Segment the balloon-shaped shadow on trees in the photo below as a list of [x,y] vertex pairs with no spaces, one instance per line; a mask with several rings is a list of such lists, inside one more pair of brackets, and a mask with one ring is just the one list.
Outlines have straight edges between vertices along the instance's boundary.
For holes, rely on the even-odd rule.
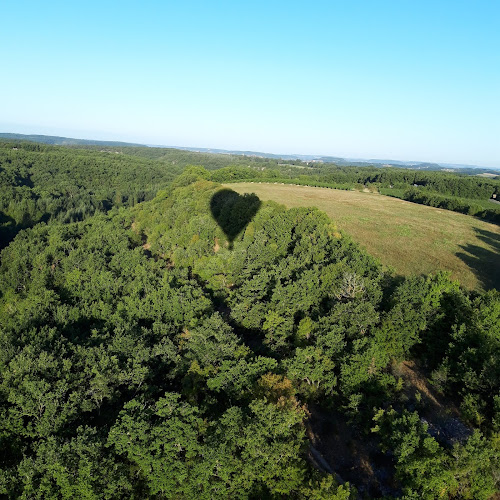
[[242,195],[230,189],[221,189],[214,194],[211,199],[210,206],[211,212],[213,217],[225,234],[229,242],[229,248],[233,249],[233,242],[238,235],[243,231],[260,208],[261,202],[257,195],[246,193]]

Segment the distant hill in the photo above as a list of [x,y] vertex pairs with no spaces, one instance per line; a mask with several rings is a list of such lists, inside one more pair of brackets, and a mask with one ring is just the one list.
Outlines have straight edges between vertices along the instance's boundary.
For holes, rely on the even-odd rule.
[[0,139],[18,141],[27,141],[47,144],[56,145],[91,145],[114,146],[130,146],[135,147],[144,145],[136,143],[131,143],[115,141],[103,141],[69,138],[56,136],[36,135],[28,135],[13,133],[0,133]]
[[500,168],[488,168],[475,165],[424,162],[414,161],[405,161],[385,159],[372,159],[346,158],[330,156],[294,154],[276,154],[252,151],[189,147],[144,144],[115,141],[106,141],[79,139],[55,136],[37,135],[28,135],[13,133],[0,133],[0,140],[21,140],[55,145],[72,146],[106,146],[129,147],[171,148],[180,150],[210,154],[222,154],[293,161],[298,160],[305,162],[322,163],[331,163],[343,166],[367,166],[407,168],[421,170],[429,170],[457,172],[472,175],[486,173],[500,175]]

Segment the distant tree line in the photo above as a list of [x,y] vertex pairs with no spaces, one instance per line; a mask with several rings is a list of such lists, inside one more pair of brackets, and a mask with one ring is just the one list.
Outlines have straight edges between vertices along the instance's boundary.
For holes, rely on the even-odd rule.
[[482,218],[500,224],[500,207],[490,202],[487,208],[484,203],[494,197],[500,200],[500,180],[461,175],[443,172],[425,171],[414,171],[405,169],[361,167],[341,167],[325,166],[318,169],[296,169],[290,168],[286,170],[268,169],[259,171],[243,167],[228,167],[215,171],[211,175],[211,179],[218,182],[274,182],[349,190],[358,189],[382,190],[383,194],[399,197],[408,201],[451,210]]
[[42,222],[58,221],[69,222],[82,220],[96,213],[106,213],[111,207],[130,206],[153,198],[159,190],[168,187],[176,175],[189,165],[202,165],[212,173],[207,177],[216,182],[236,182],[240,181],[277,182],[341,189],[364,189],[376,190],[414,202],[461,212],[496,222],[500,222],[500,208],[486,201],[495,194],[500,198],[500,180],[438,172],[390,168],[347,166],[296,161],[285,163],[281,160],[248,156],[200,153],[162,148],[107,146],[56,146],[19,141],[0,141],[0,248],[4,247],[21,230]]
[[500,208],[496,208],[492,203],[492,208],[486,208],[473,200],[456,197],[447,197],[434,192],[412,187],[404,192],[401,198],[412,202],[453,211],[482,218],[483,219],[500,224]]
[[[394,470],[393,497],[489,499],[498,489],[500,413],[500,292],[478,294],[465,291],[445,273],[403,279],[390,276],[318,209],[289,209],[271,202],[257,205],[255,197],[221,196],[221,186],[209,180],[213,172],[191,166],[149,201],[93,214],[78,222],[58,220],[20,232],[0,256],[0,494],[10,498],[277,498],[343,499],[356,498],[356,478],[343,484],[340,477],[312,465],[307,427],[313,405],[344,420],[358,443],[370,441]],[[424,395],[412,392],[400,369],[404,361],[420,365],[452,415],[433,416]],[[111,182],[113,168],[128,170],[110,160],[109,169],[100,173]],[[448,434],[448,424],[458,420],[462,433]],[[30,177],[19,167],[21,185]],[[83,153],[80,166],[93,164]],[[231,212],[220,225],[222,209]]]

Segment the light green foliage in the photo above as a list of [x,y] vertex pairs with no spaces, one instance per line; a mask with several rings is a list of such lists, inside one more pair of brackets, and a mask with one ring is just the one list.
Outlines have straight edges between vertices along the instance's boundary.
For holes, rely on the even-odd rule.
[[186,351],[185,356],[187,360],[196,360],[202,368],[209,368],[212,370],[217,370],[221,363],[226,360],[238,360],[246,356],[249,350],[246,346],[242,345],[240,340],[233,332],[229,325],[224,322],[218,313],[208,318],[200,325],[183,334],[184,341],[183,347]]
[[123,496],[132,497],[132,486],[124,466],[114,461],[106,448],[99,438],[95,429],[87,428],[78,428],[76,437],[69,440],[61,440],[52,436],[45,440],[40,442],[36,449],[36,455],[32,458],[25,458],[18,466],[20,480],[11,493],[15,491],[21,492],[18,498],[27,499],[35,498],[40,499],[53,498],[76,499],[110,499]]
[[[468,419],[485,430],[449,449],[429,435],[427,426],[415,412],[387,410],[378,412],[375,438],[369,445],[393,452],[399,484],[409,497],[429,498],[442,497],[484,498],[495,490],[495,467],[499,452],[489,434],[498,424],[500,411],[498,361],[499,293],[471,297],[442,274],[396,282],[319,211],[305,208],[289,210],[267,202],[237,231],[222,230],[210,212],[211,201],[220,188],[205,170],[194,166],[151,201],[87,217],[82,222],[40,224],[19,233],[0,255],[0,493],[8,498],[285,498],[352,499],[356,491],[347,484],[339,487],[333,475],[319,475],[306,460],[311,429],[308,406],[354,422],[353,437],[361,440],[374,407],[404,406],[403,381],[390,374],[390,360],[421,356],[441,378],[442,391],[459,394],[454,400]],[[125,191],[113,192],[127,206]],[[230,168],[218,175],[234,175]],[[29,204],[22,210],[35,214]]]
[[276,370],[278,363],[275,359],[259,356],[252,360],[248,361],[244,359],[223,361],[216,374],[209,377],[206,384],[208,388],[217,392],[223,392],[232,398],[239,399],[250,395],[258,379],[263,375],[271,371]]
[[118,454],[126,456],[129,461],[138,467],[144,479],[148,491],[153,495],[160,494],[171,497],[186,494],[193,485],[191,476],[194,465],[201,458],[202,447],[199,441],[204,429],[203,419],[199,417],[197,409],[185,403],[179,402],[180,395],[168,393],[153,406],[135,400],[126,404],[116,423],[109,432],[108,444],[114,448]]
[[315,500],[350,500],[357,497],[356,490],[349,485],[349,483],[339,486],[335,481],[332,475],[329,475],[324,477],[310,480],[307,486],[302,487],[300,494],[304,498]]
[[273,493],[285,494],[296,490],[303,481],[305,465],[299,455],[304,441],[304,432],[301,424],[305,415],[302,409],[294,407],[280,407],[265,400],[256,400],[250,403],[248,415],[236,407],[228,409],[219,421],[207,424],[197,409],[180,401],[180,395],[167,394],[153,406],[135,401],[128,403],[109,435],[108,444],[138,467],[148,492],[170,498],[199,496],[205,498],[241,496],[244,491],[269,491]]
[[304,410],[297,408],[281,408],[264,400],[253,401],[249,406],[251,413],[251,419],[246,426],[241,442],[241,459],[248,469],[243,472],[246,476],[254,476],[267,485],[271,492],[277,494],[287,494],[298,489],[304,479],[305,471],[305,463],[299,458],[305,439],[305,432],[301,424],[305,416]]
[[479,431],[475,431],[464,445],[455,445],[453,452],[453,473],[459,485],[457,494],[463,498],[468,499],[486,500],[492,497],[497,490],[498,475],[500,459],[500,449],[494,446],[484,438]]
[[374,420],[378,424],[371,430],[380,434],[385,447],[393,450],[396,458],[396,470],[403,483],[406,492],[417,492],[421,498],[445,498],[456,491],[458,485],[449,465],[449,458],[434,438],[427,433],[427,424],[423,423],[416,412],[410,413],[405,411],[400,415],[393,410],[386,411],[380,410],[376,415]]
[[337,376],[335,370],[336,366],[334,361],[330,358],[319,348],[312,346],[308,346],[303,348],[297,348],[294,357],[288,360],[284,363],[287,368],[287,376],[296,382],[304,393],[312,395],[321,387],[322,393],[330,394],[334,393],[337,383]]

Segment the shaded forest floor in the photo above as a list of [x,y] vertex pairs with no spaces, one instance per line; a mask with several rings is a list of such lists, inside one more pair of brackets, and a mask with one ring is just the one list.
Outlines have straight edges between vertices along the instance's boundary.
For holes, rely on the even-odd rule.
[[[309,457],[316,467],[335,473],[341,481],[356,485],[361,497],[376,498],[391,496],[398,496],[402,493],[395,478],[395,466],[392,454],[380,451],[376,434],[365,434],[354,425],[346,421],[346,417],[338,412],[322,408],[318,405],[309,405],[310,416],[307,423],[307,433],[312,446]],[[458,410],[450,400],[437,392],[429,383],[422,370],[412,361],[406,361],[392,366],[393,374],[403,380],[403,386],[399,399],[411,408],[418,409],[421,419],[429,425],[429,433],[445,446],[452,447],[455,442],[464,442],[473,431],[460,420]]]

